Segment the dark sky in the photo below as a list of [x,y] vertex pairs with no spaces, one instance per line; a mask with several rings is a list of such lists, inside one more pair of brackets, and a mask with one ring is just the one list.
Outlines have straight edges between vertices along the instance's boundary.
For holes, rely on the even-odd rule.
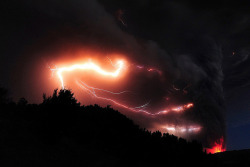
[[[174,1],[136,0],[101,0],[97,1],[89,0],[74,0],[70,1],[52,0],[35,1],[27,0],[0,1],[2,8],[0,12],[1,22],[0,31],[1,35],[0,84],[9,90],[11,95],[15,100],[21,97],[25,97],[31,102],[40,102],[42,93],[48,93],[55,88],[48,88],[49,76],[45,74],[48,70],[47,65],[55,62],[62,57],[60,53],[74,53],[74,49],[86,48],[106,53],[120,52],[126,55],[134,62],[152,66],[156,66],[164,72],[166,78],[171,78],[171,83],[170,81],[158,86],[160,92],[173,83],[180,87],[185,83],[193,84],[188,98],[197,103],[197,108],[201,113],[200,119],[211,117],[213,123],[208,123],[211,128],[206,129],[210,135],[213,128],[220,129],[214,135],[222,134],[226,131],[228,150],[250,148],[250,68],[250,1],[236,1],[232,2],[226,1],[199,1],[201,2],[178,0]],[[156,100],[160,95],[154,95]]]

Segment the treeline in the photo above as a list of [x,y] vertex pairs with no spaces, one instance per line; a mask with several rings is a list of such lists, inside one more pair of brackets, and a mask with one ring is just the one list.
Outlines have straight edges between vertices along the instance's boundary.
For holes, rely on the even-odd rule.
[[153,133],[145,129],[142,129],[131,120],[109,106],[103,108],[97,105],[81,106],[74,97],[70,90],[55,90],[52,96],[43,95],[43,102],[40,104],[28,104],[27,100],[21,98],[17,104],[6,98],[5,91],[0,90],[0,144],[1,158],[0,165],[3,166],[96,166],[158,166],[179,166],[183,165],[202,166],[208,166],[213,161],[202,150],[202,146],[199,142],[195,141],[190,142],[186,140],[167,133],[162,134],[158,131]]

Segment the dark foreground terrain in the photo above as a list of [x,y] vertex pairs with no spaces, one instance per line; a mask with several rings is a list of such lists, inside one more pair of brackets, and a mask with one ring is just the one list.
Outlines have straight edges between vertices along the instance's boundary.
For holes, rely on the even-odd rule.
[[244,167],[242,166],[250,167],[250,149],[245,150],[229,151],[218,153],[214,155],[222,165],[222,166],[231,167]]
[[226,153],[214,155],[206,155],[202,150],[202,145],[195,141],[187,141],[172,135],[155,132],[152,133],[135,125],[131,120],[108,106],[106,108],[102,108],[97,105],[91,106],[81,106],[70,91],[64,90],[58,91],[56,89],[52,96],[47,97],[44,95],[43,103],[39,104],[29,104],[23,97],[17,104],[1,96],[0,99],[0,166],[8,166],[12,167],[19,166],[31,167],[64,166],[101,166],[106,166],[110,167],[115,166],[134,166],[138,167],[157,166],[216,166],[239,164],[237,161],[244,156],[234,159],[230,157],[235,155]]

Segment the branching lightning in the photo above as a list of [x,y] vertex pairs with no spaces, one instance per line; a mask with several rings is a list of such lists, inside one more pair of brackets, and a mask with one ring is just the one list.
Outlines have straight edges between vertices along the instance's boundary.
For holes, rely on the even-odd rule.
[[[181,112],[193,107],[193,103],[189,103],[184,105],[165,109],[154,113],[147,111],[146,109],[149,104],[149,102],[137,107],[131,107],[124,104],[120,103],[116,100],[110,98],[99,96],[95,91],[99,91],[117,95],[131,92],[129,91],[114,92],[107,90],[90,86],[85,83],[81,81],[76,81],[77,85],[84,90],[89,94],[99,99],[109,101],[117,105],[126,109],[128,109],[135,112],[142,112],[148,115],[154,116],[157,115],[166,114],[172,111],[173,112]],[[108,58],[112,66],[117,68],[115,71],[111,72],[104,70],[99,66],[96,64],[92,62],[88,62],[83,64],[76,64],[68,67],[64,67],[52,69],[51,70],[56,72],[61,83],[61,86],[63,90],[65,88],[64,84],[63,75],[64,72],[71,72],[77,70],[91,70],[97,73],[97,74],[109,77],[115,77],[119,76],[121,72],[124,67],[125,66],[123,61],[121,60],[116,63],[118,64],[113,64],[113,62]],[[146,70],[150,72],[155,71],[161,73],[159,70],[150,68]],[[145,68],[142,66],[137,66],[137,68]]]
[[142,112],[148,115],[154,116],[156,115],[167,114],[167,113],[172,111],[175,112],[181,112],[186,110],[192,107],[193,107],[193,103],[189,103],[182,106],[174,107],[167,109],[154,113],[152,113],[146,110],[146,108],[149,104],[149,102],[144,104],[140,106],[135,107],[131,107],[124,104],[120,103],[115,100],[110,98],[104,97],[97,95],[96,91],[94,90],[102,91],[107,93],[119,95],[120,94],[127,93],[130,91],[114,92],[103,89],[96,88],[89,86],[85,83],[81,81],[76,81],[76,84],[81,88],[87,92],[91,95],[99,99],[100,99],[112,102],[117,105],[124,108],[128,109],[135,112]]
[[[128,109],[132,111],[138,112],[139,111],[144,111],[142,110],[136,110],[139,108],[144,108],[149,104],[145,104],[141,106],[137,107],[130,107],[124,104],[120,103],[113,99],[100,96],[98,96],[92,87],[88,87],[88,85],[87,85],[82,82],[81,83],[77,81],[76,80],[76,84],[81,88],[85,90],[91,95],[92,95],[97,98],[103,100],[109,101],[117,105],[126,109]],[[100,90],[114,94],[120,94],[118,93],[116,93],[109,91],[101,89],[98,90]],[[121,93],[123,92],[119,92]]]
[[[120,94],[129,93],[132,91],[124,91],[118,92],[114,92],[107,90],[94,87],[90,86],[85,83],[81,81],[80,82],[81,84],[89,89],[92,89],[93,93],[95,93],[97,91],[95,90],[100,91],[107,92],[107,93],[119,95]],[[77,80],[76,82],[78,82]]]

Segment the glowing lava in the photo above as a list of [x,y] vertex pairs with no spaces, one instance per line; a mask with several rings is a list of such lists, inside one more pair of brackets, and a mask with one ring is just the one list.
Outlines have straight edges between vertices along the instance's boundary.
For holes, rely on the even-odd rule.
[[226,151],[226,149],[224,147],[224,139],[222,136],[220,139],[215,142],[213,147],[211,148],[205,148],[205,149],[207,153],[211,153],[212,154]]

